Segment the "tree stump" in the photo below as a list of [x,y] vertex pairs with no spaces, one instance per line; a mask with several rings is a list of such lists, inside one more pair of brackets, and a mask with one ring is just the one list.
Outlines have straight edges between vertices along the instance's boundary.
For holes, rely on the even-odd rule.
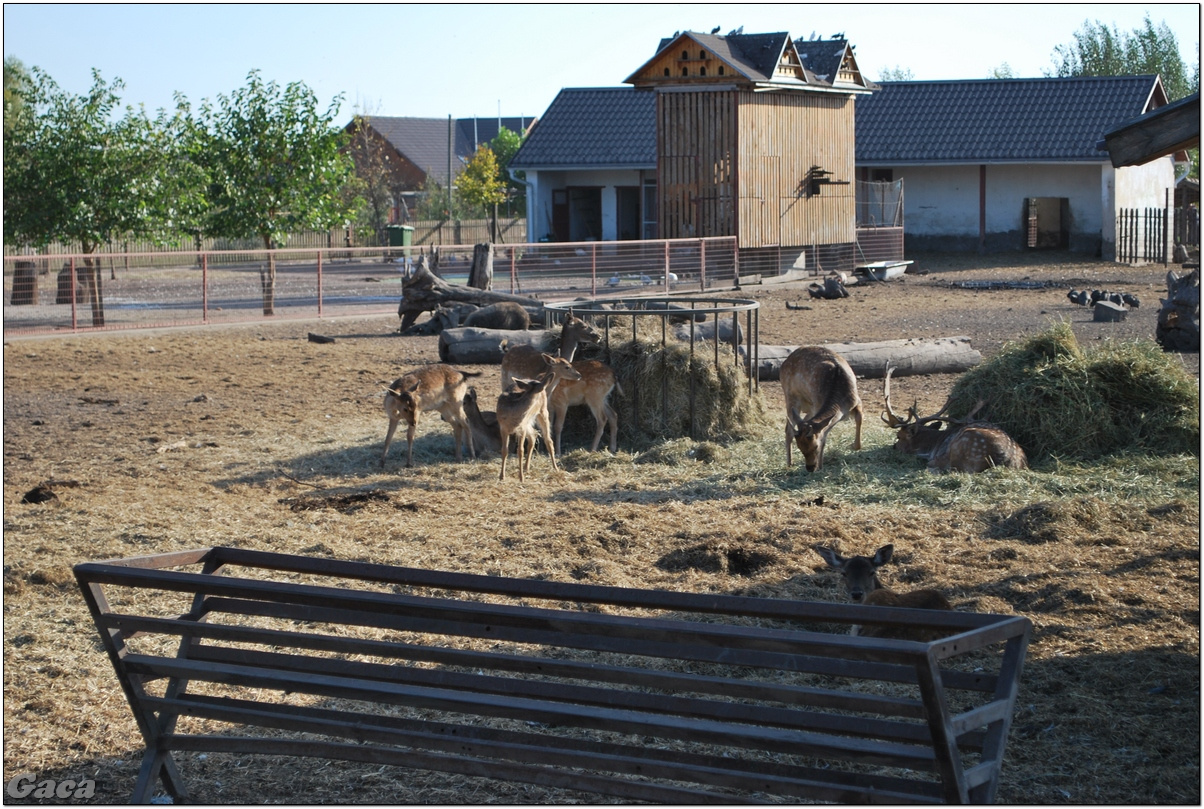
[[472,264],[468,280],[468,286],[478,289],[488,291],[492,289],[493,271],[493,260],[492,245],[488,243],[475,244]]
[[[71,263],[66,263],[57,275],[56,304],[70,305],[72,301],[72,280]],[[84,268],[78,266],[75,273],[74,302],[78,305],[84,304],[87,300],[85,293],[85,287],[87,282]]]

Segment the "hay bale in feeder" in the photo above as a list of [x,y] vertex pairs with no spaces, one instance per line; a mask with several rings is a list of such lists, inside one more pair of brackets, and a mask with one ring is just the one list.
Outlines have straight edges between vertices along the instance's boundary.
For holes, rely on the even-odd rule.
[[758,392],[750,392],[742,361],[733,354],[730,346],[720,345],[717,365],[713,346],[696,346],[692,357],[689,345],[674,341],[649,340],[642,336],[621,343],[615,342],[613,333],[609,361],[624,392],[617,406],[620,418],[621,440],[635,440],[638,444],[653,439],[690,437],[696,440],[734,440],[749,437],[768,422],[763,401]]
[[1023,448],[1033,461],[1049,457],[1090,460],[1118,452],[1137,451],[1160,454],[1199,453],[1199,383],[1188,375],[1176,358],[1166,356],[1154,341],[1106,342],[1091,352],[1082,351],[1069,324],[1061,323],[1023,343],[1007,345],[996,357],[964,374],[953,388],[949,414],[957,418],[968,413],[980,399],[987,403],[978,416],[1002,426]]

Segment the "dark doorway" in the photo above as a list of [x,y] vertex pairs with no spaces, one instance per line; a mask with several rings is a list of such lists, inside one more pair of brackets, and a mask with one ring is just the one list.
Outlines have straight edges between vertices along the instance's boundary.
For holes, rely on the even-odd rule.
[[617,203],[617,240],[635,240],[640,238],[641,223],[639,202],[640,198],[640,190],[638,186],[616,187]]
[[1043,249],[1049,248],[1064,249],[1069,246],[1069,229],[1070,223],[1069,198],[1047,198],[1028,198],[1026,202],[1026,246],[1030,248]]
[[601,189],[596,187],[577,187],[567,189],[569,213],[569,241],[602,240]]
[[570,223],[568,197],[568,191],[563,189],[553,189],[552,194],[552,240],[562,242],[570,240]]

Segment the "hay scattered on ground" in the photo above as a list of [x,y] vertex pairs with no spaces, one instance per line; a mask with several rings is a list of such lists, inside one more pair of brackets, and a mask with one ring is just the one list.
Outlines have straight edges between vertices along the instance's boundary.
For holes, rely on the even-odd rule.
[[1104,341],[1099,348],[1084,352],[1069,324],[1063,322],[1027,340],[1006,345],[997,356],[964,374],[953,388],[950,415],[966,415],[980,399],[988,403],[979,416],[1001,425],[1023,446],[1032,462],[1050,458],[1090,460],[1117,453],[1134,452],[1162,454],[1199,453],[1199,383],[1185,372],[1181,362],[1150,340]]

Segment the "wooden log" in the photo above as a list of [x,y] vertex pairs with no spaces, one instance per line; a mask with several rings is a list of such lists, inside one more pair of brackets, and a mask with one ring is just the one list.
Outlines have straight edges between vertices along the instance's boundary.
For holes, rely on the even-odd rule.
[[474,245],[473,259],[468,281],[468,286],[478,289],[488,291],[492,290],[493,270],[493,257],[492,246],[489,242]]
[[403,292],[397,313],[401,319],[400,330],[404,331],[412,325],[420,314],[433,311],[439,306],[445,306],[456,302],[469,303],[481,307],[504,301],[520,303],[532,313],[532,319],[538,322],[543,319],[543,304],[536,299],[462,286],[452,286],[430,271],[425,254],[419,257],[412,275],[403,282]]
[[442,362],[453,364],[500,364],[503,356],[501,344],[505,339],[509,348],[519,345],[529,345],[550,353],[556,352],[557,334],[555,330],[540,330],[520,331],[463,327],[443,330],[439,337],[439,355]]
[[[961,373],[982,362],[981,353],[971,347],[967,336],[955,336],[929,339],[915,338],[867,343],[831,343],[824,346],[845,358],[856,375],[866,379],[883,378],[888,362],[895,368],[894,377],[947,373]],[[758,378],[763,381],[779,380],[781,363],[799,346],[783,346],[761,345],[758,351]],[[741,346],[741,355],[746,350]]]

